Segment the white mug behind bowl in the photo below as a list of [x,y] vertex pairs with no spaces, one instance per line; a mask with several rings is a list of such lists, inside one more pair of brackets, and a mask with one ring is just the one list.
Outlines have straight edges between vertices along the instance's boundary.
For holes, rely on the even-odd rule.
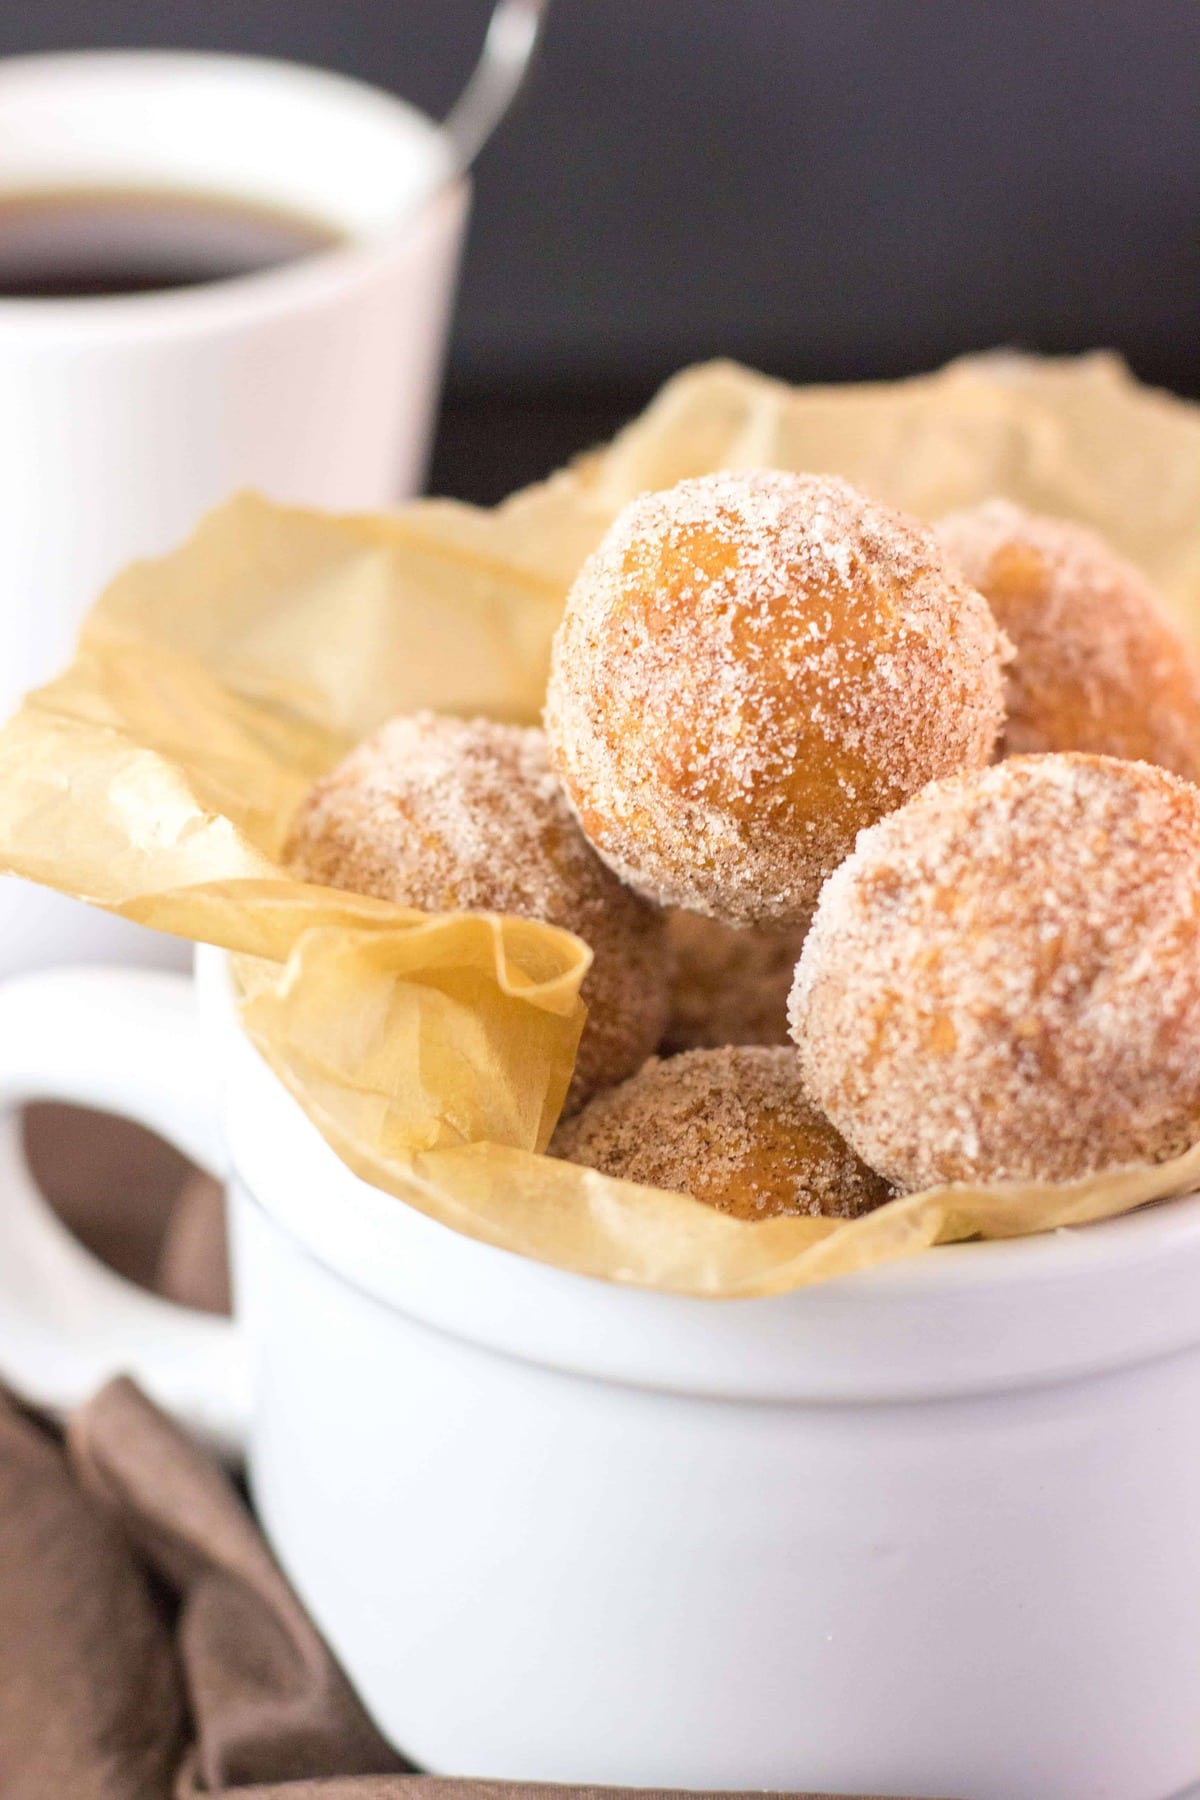
[[549,1268],[452,1232],[350,1174],[239,1030],[223,955],[204,950],[198,960],[199,1012],[185,977],[148,971],[64,970],[0,984],[0,1101],[60,1097],[113,1108],[153,1126],[230,1184],[237,1324],[191,1315],[130,1287],[92,1261],[45,1210],[21,1169],[10,1122],[0,1140],[0,1373],[35,1401],[67,1407],[123,1369],[185,1423],[225,1449],[244,1447],[256,1506],[275,1552],[386,1736],[427,1769],[455,1775],[654,1787],[806,1789],[1005,1800],[1181,1800],[1200,1764],[1200,1196],[1034,1240],[946,1247],[903,1263],[775,1298],[714,1302],[624,1288]]
[[[497,118],[496,78],[510,98],[536,33],[536,0],[505,0],[494,18],[488,53],[467,96],[494,103],[486,119],[460,111],[442,128],[400,99],[332,73],[267,60],[190,52],[87,52],[0,60],[0,197],[70,190],[179,192],[300,216],[332,229],[334,246],[252,274],[189,287],[87,298],[0,298],[0,716],[67,662],[84,610],[123,564],[174,546],[207,510],[240,489],[257,489],[278,500],[340,510],[384,506],[415,491],[423,477],[469,197],[463,162]],[[0,881],[0,972],[78,958],[163,960],[182,955],[174,942],[11,879]]]

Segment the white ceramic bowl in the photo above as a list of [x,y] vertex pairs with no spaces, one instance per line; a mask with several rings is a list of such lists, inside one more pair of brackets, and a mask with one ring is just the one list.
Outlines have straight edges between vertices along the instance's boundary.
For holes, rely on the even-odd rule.
[[0,1213],[0,1369],[35,1399],[69,1405],[113,1369],[129,1369],[174,1413],[223,1443],[244,1442],[255,1499],[275,1551],[388,1737],[429,1769],[465,1775],[662,1786],[810,1788],[1000,1800],[1169,1800],[1200,1774],[1200,1197],[1106,1224],[1021,1242],[963,1246],[782,1298],[709,1303],[606,1285],[538,1265],[455,1235],[357,1180],[339,1162],[236,1027],[220,955],[200,953],[201,1028],[187,983],[168,974],[62,971],[0,988],[0,1090],[9,1104],[48,1094],[111,1107],[151,1124],[231,1182],[238,1326],[189,1317],[101,1272],[45,1214],[7,1151],[10,1201]]

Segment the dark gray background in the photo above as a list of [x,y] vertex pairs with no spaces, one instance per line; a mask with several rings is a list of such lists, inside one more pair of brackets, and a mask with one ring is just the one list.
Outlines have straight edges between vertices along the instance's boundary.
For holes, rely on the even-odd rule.
[[[534,85],[481,163],[435,483],[483,498],[506,490],[633,410],[672,367],[704,355],[732,354],[789,377],[834,379],[908,372],[967,348],[1004,341],[1052,351],[1115,344],[1145,377],[1200,394],[1200,6],[1189,0],[635,0],[556,0]],[[196,45],[257,51],[330,64],[399,91],[434,112],[447,106],[476,53],[488,11],[486,0],[89,0],[8,0],[0,12],[0,52],[106,44]]]

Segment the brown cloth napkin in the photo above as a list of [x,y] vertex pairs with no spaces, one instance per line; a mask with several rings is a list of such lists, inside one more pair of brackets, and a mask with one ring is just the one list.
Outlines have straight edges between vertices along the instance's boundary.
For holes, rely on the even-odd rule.
[[316,1777],[399,1771],[405,1766],[374,1730],[271,1557],[252,1519],[224,1474],[124,1379],[110,1384],[70,1420],[64,1444],[8,1399],[0,1400],[0,1793],[8,1800],[156,1800]]
[[229,1311],[229,1285],[222,1195],[216,1183],[195,1171],[172,1147],[139,1126],[90,1109],[54,1103],[41,1103],[25,1108],[23,1136],[26,1156],[39,1186],[68,1226],[84,1243],[119,1273],[180,1303],[215,1312]]
[[[246,1800],[565,1800],[621,1800],[621,1791],[445,1780],[415,1774],[380,1738],[279,1569],[231,1479],[126,1380],[111,1382],[59,1432],[0,1390],[0,1797],[4,1800],[191,1800],[225,1792]],[[25,1131],[33,1168],[58,1209],[92,1246],[128,1274],[180,1299],[220,1309],[228,1294],[220,1194],[147,1134],[93,1114],[56,1107],[32,1109]],[[647,1790],[637,1800],[663,1800],[660,1791]]]

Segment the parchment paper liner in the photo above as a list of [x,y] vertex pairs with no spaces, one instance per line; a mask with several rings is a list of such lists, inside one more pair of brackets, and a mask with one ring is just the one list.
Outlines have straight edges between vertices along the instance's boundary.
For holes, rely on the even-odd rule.
[[796,390],[723,363],[686,371],[612,445],[490,511],[426,500],[383,518],[329,518],[242,496],[210,516],[176,554],[126,569],[90,614],[72,668],[32,696],[0,736],[0,866],[155,927],[241,952],[242,1018],[253,1040],[344,1161],[360,1175],[456,1230],[579,1273],[712,1297],[774,1293],[972,1235],[1015,1235],[1098,1219],[1200,1185],[1200,1146],[1174,1162],[1065,1186],[950,1187],[899,1200],[850,1225],[806,1218],[740,1224],[683,1197],[611,1180],[541,1155],[564,1098],[584,1013],[577,996],[588,953],[570,934],[525,921],[474,915],[425,915],[293,882],[276,862],[289,817],[310,780],[391,713],[417,705],[528,722],[540,716],[550,638],[569,579],[621,505],[636,492],[721,466],[769,465],[835,471],[926,517],[993,493],[1094,523],[1146,569],[1194,635],[1200,624],[1200,408],[1139,388],[1111,357],[1048,362],[996,354],[901,384]]

